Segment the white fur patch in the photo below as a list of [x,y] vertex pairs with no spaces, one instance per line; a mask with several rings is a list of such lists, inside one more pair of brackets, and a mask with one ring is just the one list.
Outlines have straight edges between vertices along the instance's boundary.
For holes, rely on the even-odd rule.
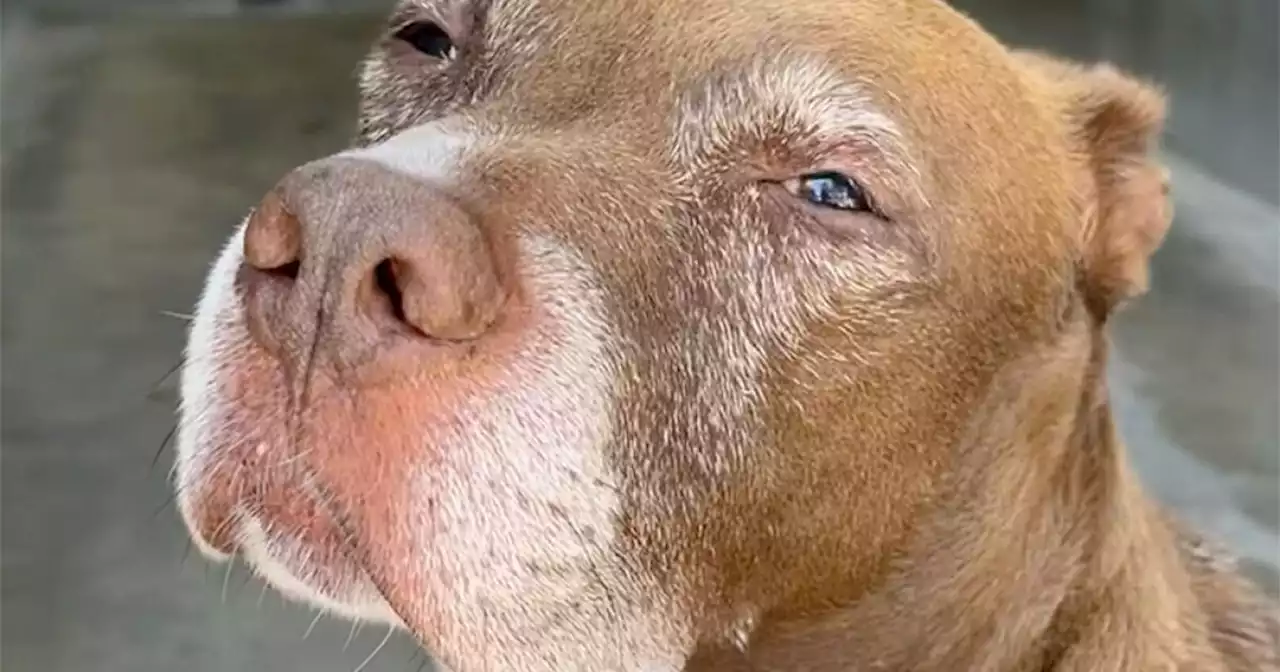
[[286,531],[267,531],[259,521],[249,516],[239,516],[238,535],[238,547],[246,563],[261,578],[286,597],[314,606],[341,618],[402,626],[401,620],[375,591],[365,577],[353,577],[344,587],[346,594],[335,597],[328,596],[310,586],[306,574],[314,570],[313,550],[291,538]]
[[897,124],[877,107],[861,86],[843,79],[819,59],[791,54],[784,57],[773,53],[769,59],[754,62],[743,69],[711,77],[682,97],[675,112],[671,150],[676,162],[697,164],[710,153],[731,148],[754,136],[782,132],[834,144],[855,137],[865,138],[891,155],[902,156],[901,134]]
[[338,155],[339,158],[352,158],[368,160],[405,175],[435,186],[446,184],[456,176],[457,166],[464,152],[476,144],[476,135],[439,123],[432,123],[411,128],[390,138],[384,142],[370,147],[349,150]]
[[[491,387],[465,401],[448,431],[437,435],[436,461],[417,475],[416,488],[436,503],[436,512],[420,543],[444,572],[426,571],[427,583],[455,602],[449,638],[481,649],[451,652],[468,660],[488,661],[476,669],[559,670],[586,665],[585,669],[677,669],[685,654],[684,630],[669,620],[658,621],[647,600],[656,591],[621,563],[616,552],[620,478],[609,466],[606,452],[613,439],[618,373],[611,359],[615,338],[603,312],[601,291],[588,267],[573,253],[546,240],[525,239],[522,246],[534,303],[544,315],[511,362],[509,371]],[[536,641],[519,641],[537,631]]]
[[228,431],[224,403],[218,391],[219,380],[225,368],[234,365],[239,349],[246,344],[247,332],[241,307],[242,301],[235,291],[234,283],[237,271],[242,262],[243,236],[246,223],[242,223],[223,249],[208,275],[190,327],[180,381],[180,417],[177,434],[174,476],[178,508],[199,551],[210,559],[225,560],[227,555],[215,549],[203,538],[195,519],[193,507],[199,498],[202,478],[213,470],[217,457],[207,449],[218,435]]

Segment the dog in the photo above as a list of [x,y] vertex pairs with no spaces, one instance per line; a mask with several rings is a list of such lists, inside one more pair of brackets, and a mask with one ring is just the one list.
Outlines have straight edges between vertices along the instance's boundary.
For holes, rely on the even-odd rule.
[[1214,671],[1279,669],[1277,613],[1212,544],[1152,503],[1133,475],[1113,423],[1105,376],[1108,323],[1147,287],[1147,265],[1171,222],[1167,176],[1154,157],[1166,111],[1157,87],[1106,64],[1080,64],[1002,45],[962,14],[935,0],[403,0],[362,66],[359,136],[349,149],[292,170],[255,206],[212,266],[191,327],[182,379],[176,484],[180,513],[198,548],[211,559],[240,558],[282,593],[343,616],[406,628],[450,670],[593,670]]

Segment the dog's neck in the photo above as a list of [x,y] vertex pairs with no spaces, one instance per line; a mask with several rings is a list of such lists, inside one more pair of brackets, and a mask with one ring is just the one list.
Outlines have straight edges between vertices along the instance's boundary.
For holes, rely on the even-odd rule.
[[[971,438],[957,446],[957,473],[886,582],[846,607],[800,621],[772,622],[764,618],[745,647],[709,653],[693,662],[688,670],[913,670],[1132,670],[1134,661],[1175,663],[1188,643],[1173,641],[1158,626],[1171,621],[1191,594],[1190,578],[1178,560],[1175,541],[1157,510],[1145,501],[1116,435],[1103,377],[1105,342],[1096,330],[1083,346],[1037,354],[1008,371],[972,428]],[[1120,636],[1128,648],[1113,645]]]

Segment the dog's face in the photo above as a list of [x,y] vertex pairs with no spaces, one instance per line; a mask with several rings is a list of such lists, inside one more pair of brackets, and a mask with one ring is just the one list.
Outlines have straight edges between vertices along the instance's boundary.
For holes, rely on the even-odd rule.
[[406,0],[364,66],[360,147],[291,173],[235,235],[211,272],[195,321],[183,378],[178,483],[182,513],[202,549],[214,557],[236,552],[282,591],[352,617],[405,624],[448,664],[462,670],[673,669],[700,643],[743,635],[762,614],[849,601],[880,579],[954,461],[952,447],[999,367],[1093,311],[1075,309],[1124,294],[1138,268],[1087,268],[1093,246],[1117,246],[1086,224],[1133,200],[1094,178],[1114,172],[1089,123],[1102,111],[1123,117],[1125,167],[1147,174],[1137,157],[1156,122],[1140,89],[1046,60],[1010,53],[941,3],[868,1]]

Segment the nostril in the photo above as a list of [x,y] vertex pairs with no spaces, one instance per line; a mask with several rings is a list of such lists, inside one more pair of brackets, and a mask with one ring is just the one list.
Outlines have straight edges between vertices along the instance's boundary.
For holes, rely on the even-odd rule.
[[267,274],[289,280],[296,280],[298,276],[300,268],[300,261],[296,260],[275,268],[261,269]]
[[398,322],[407,323],[404,307],[403,296],[397,276],[397,262],[393,259],[384,259],[375,268],[374,272],[377,289],[388,299],[393,316]]
[[[440,340],[464,340],[475,337],[493,317],[468,293],[476,287],[456,288],[436,277],[433,281],[424,276],[423,262],[415,262],[399,257],[389,257],[378,263],[373,270],[373,285],[377,294],[381,296],[385,307],[397,324],[429,338]],[[484,291],[483,283],[475,283]]]
[[288,211],[280,195],[273,191],[268,193],[250,216],[244,232],[243,250],[245,261],[256,269],[295,280],[299,271],[302,241],[302,226],[298,218]]
[[501,291],[487,258],[476,255],[449,257],[435,256],[440,250],[432,249],[384,258],[374,266],[372,282],[366,281],[365,287],[370,287],[384,316],[392,317],[401,329],[407,328],[418,334],[437,341],[463,341],[478,337],[493,321],[503,301]]

